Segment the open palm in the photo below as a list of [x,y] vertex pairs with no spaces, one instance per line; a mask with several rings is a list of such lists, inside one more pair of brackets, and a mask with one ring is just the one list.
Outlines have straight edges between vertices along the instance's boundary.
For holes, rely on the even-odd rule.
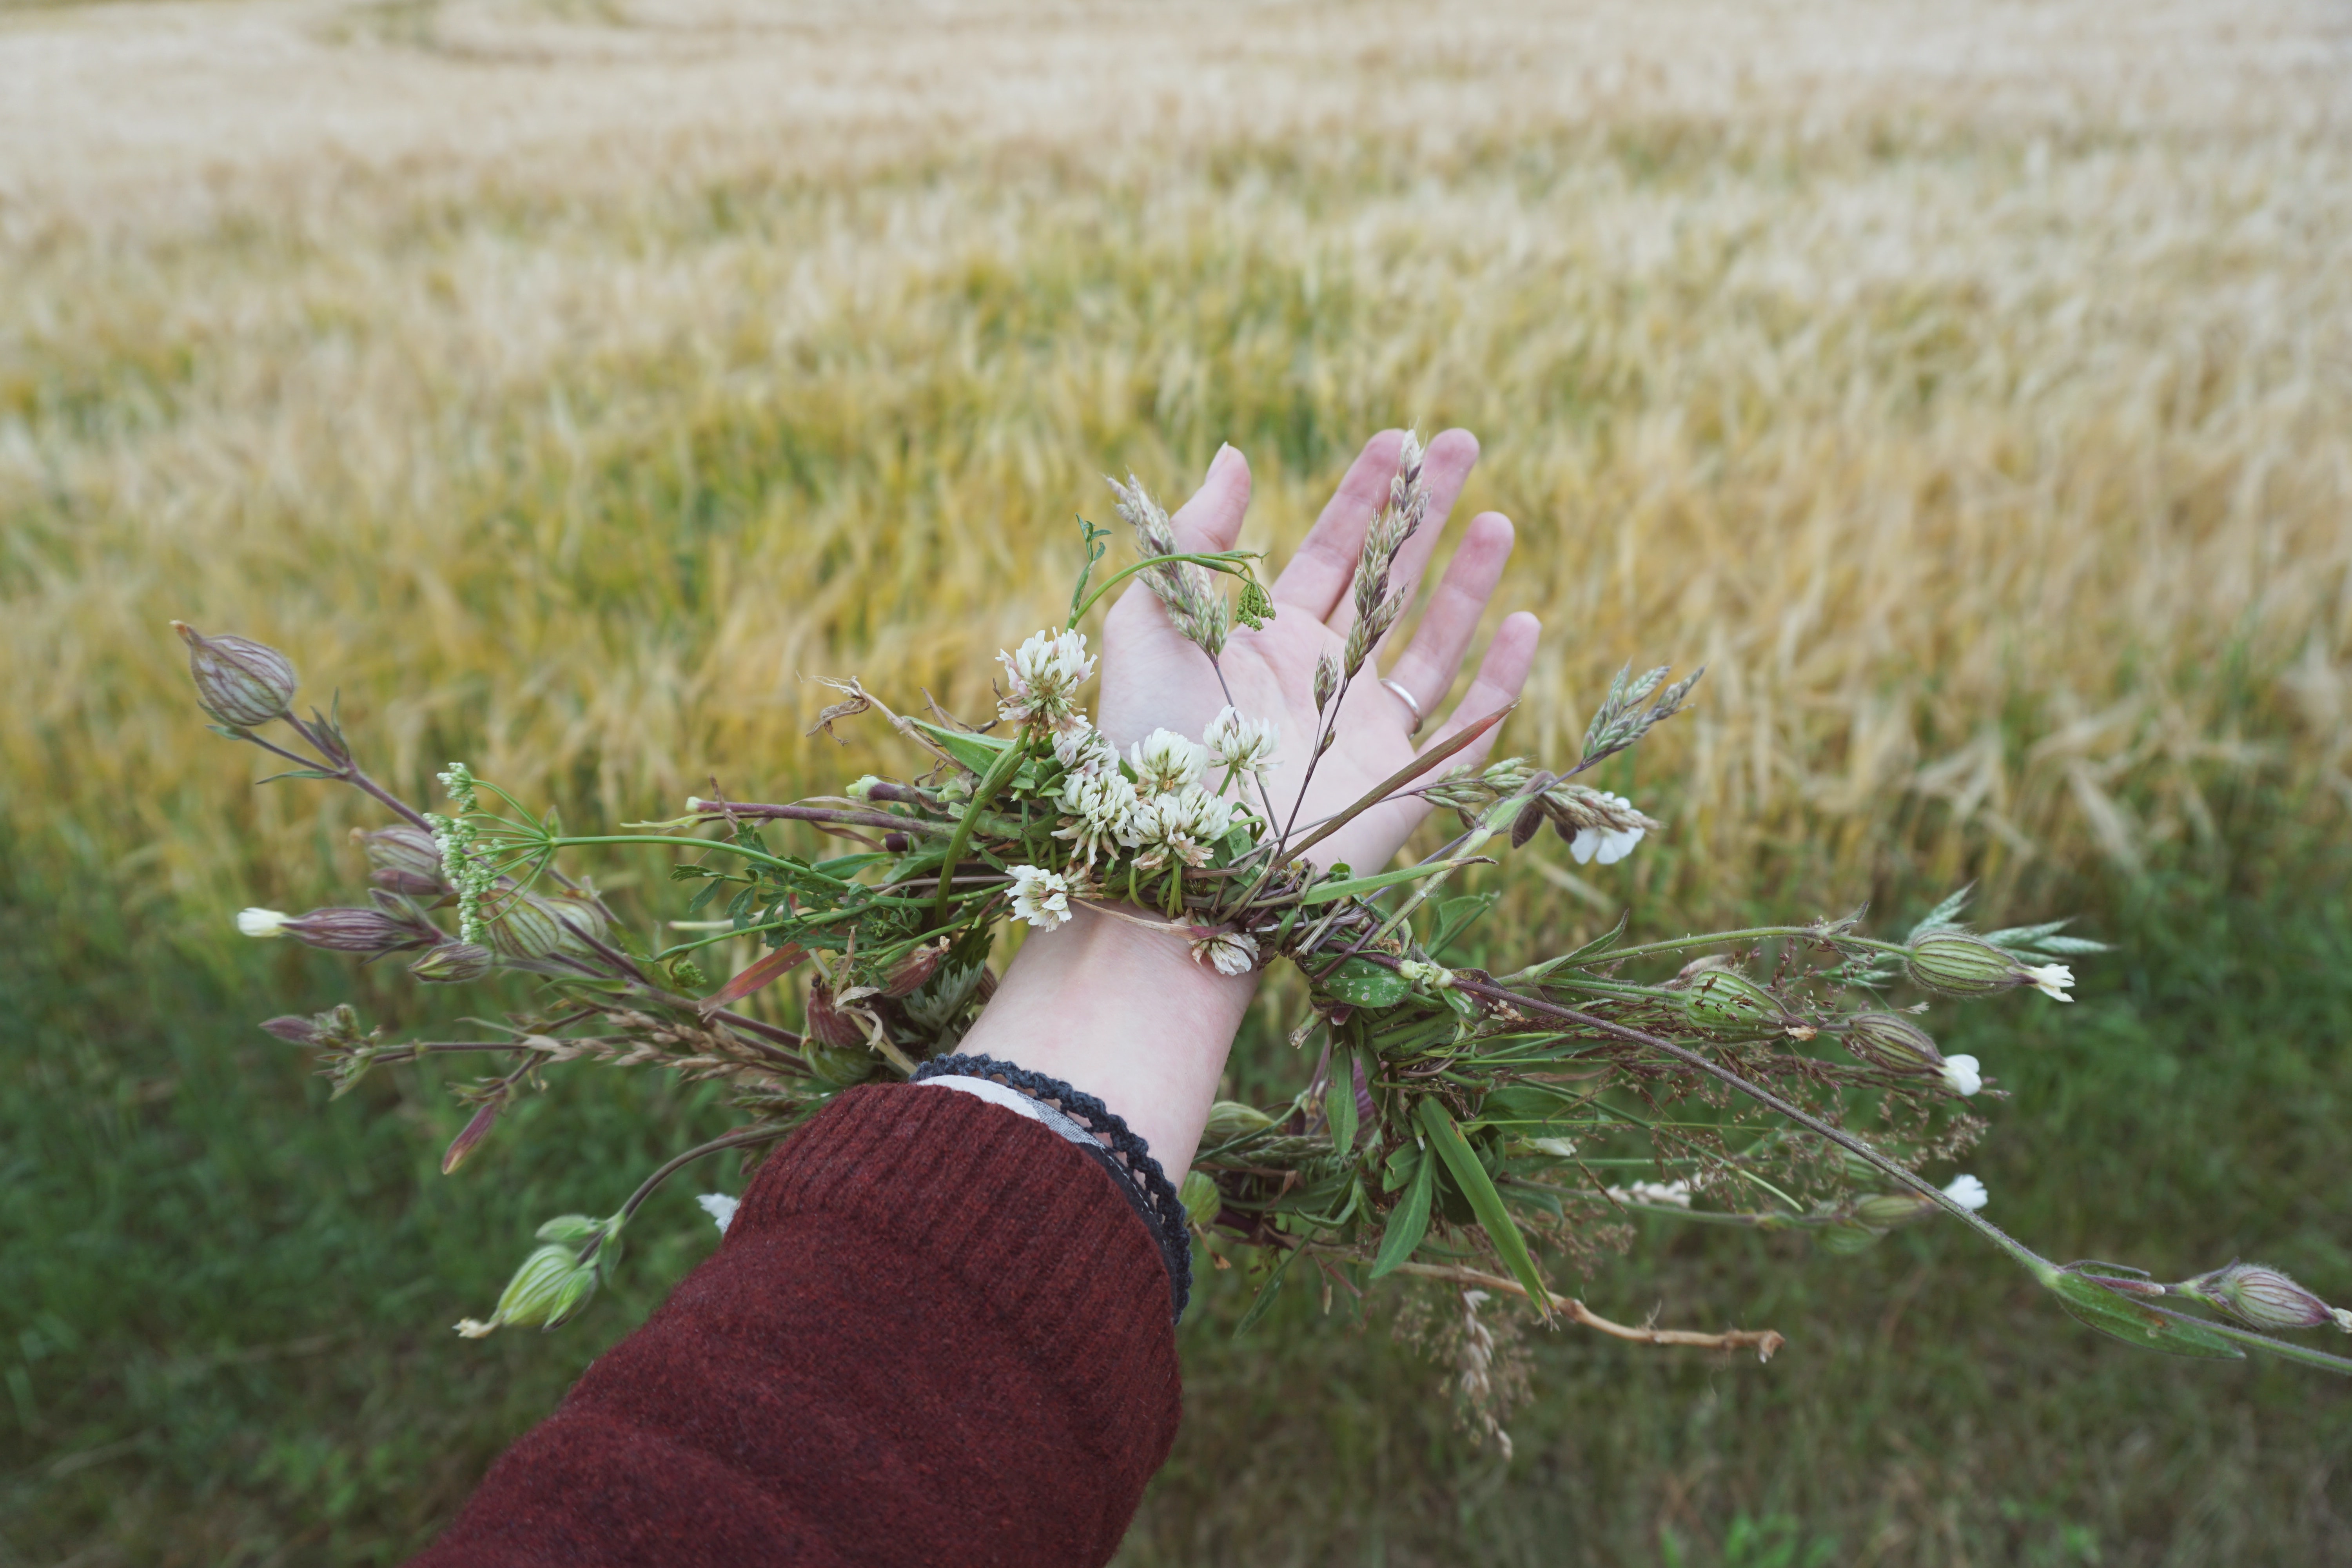
[[[1236,628],[1217,666],[1176,630],[1152,592],[1139,581],[1111,608],[1104,630],[1099,723],[1107,737],[1124,747],[1162,727],[1197,739],[1228,699],[1246,717],[1274,720],[1280,727],[1278,759],[1265,781],[1280,827],[1297,803],[1302,826],[1345,808],[1429,745],[1516,700],[1530,668],[1539,628],[1535,616],[1521,611],[1503,621],[1464,700],[1445,721],[1415,736],[1415,707],[1432,718],[1453,682],[1512,549],[1513,526],[1497,512],[1474,517],[1405,651],[1382,673],[1378,648],[1342,701],[1334,744],[1309,773],[1308,762],[1318,726],[1312,683],[1318,660],[1339,648],[1353,620],[1348,590],[1367,530],[1387,499],[1402,433],[1386,430],[1369,440],[1271,592],[1277,614],[1263,629]],[[1412,595],[1445,530],[1448,515],[1479,452],[1468,432],[1451,429],[1430,443],[1422,472],[1431,495],[1428,518],[1397,559],[1391,589]],[[1222,448],[1198,492],[1171,519],[1180,549],[1204,552],[1233,548],[1250,498],[1250,471],[1240,452]],[[1316,863],[1374,871],[1386,864],[1429,808],[1416,799],[1389,803],[1364,813],[1309,852]],[[1463,752],[1460,761],[1477,763],[1493,743],[1491,732]],[[1374,677],[1377,672],[1412,696],[1412,705]]]

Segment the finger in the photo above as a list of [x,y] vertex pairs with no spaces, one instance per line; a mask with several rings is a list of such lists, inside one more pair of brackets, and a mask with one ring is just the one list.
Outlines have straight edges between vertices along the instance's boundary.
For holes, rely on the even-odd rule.
[[[1531,669],[1541,627],[1534,615],[1518,611],[1505,619],[1489,647],[1471,687],[1430,743],[1440,743],[1469,724],[1517,700]],[[1455,764],[1477,766],[1485,762],[1502,726],[1497,726],[1460,752]]]
[[1409,693],[1423,713],[1433,713],[1450,688],[1511,554],[1515,532],[1508,519],[1491,510],[1474,517],[1446,569],[1409,645],[1385,678]]
[[1386,502],[1403,433],[1387,429],[1372,437],[1360,452],[1295,555],[1274,584],[1270,593],[1278,605],[1303,609],[1318,620],[1328,620],[1347,589],[1370,522]]
[[[1423,463],[1423,481],[1430,495],[1425,519],[1399,552],[1391,573],[1390,592],[1410,602],[1444,532],[1450,513],[1481,453],[1478,442],[1469,431],[1456,428],[1441,432],[1430,444]],[[1343,600],[1335,614],[1328,617],[1334,630],[1344,634],[1354,619],[1352,603]]]
[[1232,549],[1238,538],[1252,490],[1252,474],[1243,454],[1229,444],[1222,446],[1210,465],[1200,489],[1170,520],[1179,548],[1189,552],[1212,553]]

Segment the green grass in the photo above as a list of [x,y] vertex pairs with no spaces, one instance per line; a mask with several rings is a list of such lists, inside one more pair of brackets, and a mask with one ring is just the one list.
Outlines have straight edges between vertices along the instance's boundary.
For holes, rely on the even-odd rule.
[[[567,1331],[463,1342],[446,1324],[490,1301],[529,1227],[550,1212],[614,1204],[679,1125],[720,1121],[648,1079],[562,1075],[454,1179],[436,1169],[459,1116],[435,1082],[392,1071],[331,1105],[295,1054],[250,1026],[289,999],[402,1017],[402,995],[315,953],[189,942],[108,915],[104,898],[36,880],[22,853],[0,889],[0,999],[13,1041],[0,1090],[7,1183],[0,1224],[0,1563],[393,1563],[430,1537],[490,1458],[710,1245],[689,1195],[731,1175],[662,1194],[614,1293]],[[1717,1234],[1662,1222],[1580,1289],[1612,1316],[1780,1328],[1791,1343],[1769,1367],[1530,1331],[1535,1398],[1511,1419],[1518,1454],[1507,1468],[1454,1430],[1434,1365],[1391,1339],[1384,1309],[1366,1327],[1297,1284],[1245,1340],[1231,1334],[1255,1282],[1209,1270],[1184,1336],[1188,1413],[1175,1458],[1149,1497],[1122,1562],[1275,1563],[2319,1563],[2352,1552],[2352,1388],[2284,1367],[2165,1362],[2095,1340],[1956,1228],[1927,1226],[1843,1260],[1792,1238]],[[1969,1166],[1990,1184],[1997,1217],[2055,1255],[2118,1257],[2178,1275],[2256,1251],[2340,1299],[2352,1294],[2342,1128],[2352,1101],[2352,921],[2334,891],[2347,868],[2320,841],[2270,842],[2236,870],[2161,871],[2141,885],[2080,889],[2122,951],[2096,963],[2072,1010],[2029,999],[1936,1021],[2016,1092]],[[1281,1047],[1258,1041],[1237,1073],[1276,1082]]]

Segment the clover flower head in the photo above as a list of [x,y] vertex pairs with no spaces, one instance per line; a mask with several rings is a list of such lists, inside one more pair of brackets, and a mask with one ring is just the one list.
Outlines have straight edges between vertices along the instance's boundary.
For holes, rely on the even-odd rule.
[[1052,743],[1055,758],[1069,775],[1081,778],[1097,775],[1107,771],[1116,773],[1119,760],[1117,749],[1084,717],[1076,717],[1070,725],[1055,732]]
[[2027,983],[2053,1000],[2063,1003],[2074,1000],[2066,990],[2076,983],[2068,965],[2053,964],[2023,966],[2023,973]]
[[707,1194],[698,1196],[696,1201],[710,1216],[722,1235],[729,1229],[740,1205],[740,1200],[734,1196],[719,1194]]
[[1980,1211],[1989,1204],[1989,1192],[1980,1179],[1972,1174],[1964,1173],[1956,1177],[1943,1188],[1945,1195],[1971,1211]]
[[1259,953],[1258,944],[1249,933],[1238,931],[1213,931],[1192,942],[1192,952],[1195,962],[1213,968],[1221,974],[1231,976],[1247,973],[1255,967]]
[[1069,904],[1070,883],[1066,877],[1035,866],[1023,865],[1011,868],[1013,882],[1013,915],[1040,931],[1054,931],[1073,918]]
[[1260,775],[1274,764],[1279,731],[1273,721],[1246,718],[1228,705],[1210,723],[1204,734],[1211,767],[1225,769],[1228,785],[1241,774]]
[[289,923],[291,917],[276,910],[255,907],[243,910],[236,915],[236,926],[241,934],[252,938],[275,938],[282,935],[284,927]]
[[1142,851],[1137,858],[1137,865],[1147,871],[1156,869],[1173,858],[1196,868],[1207,865],[1213,847],[1234,826],[1234,804],[1194,784],[1139,800],[1130,818],[1125,841]]
[[1176,794],[1199,784],[1209,767],[1209,752],[1205,747],[1176,732],[1157,728],[1149,738],[1136,743],[1129,752],[1139,794],[1149,796]]
[[1007,721],[1058,733],[1084,721],[1077,706],[1076,691],[1094,672],[1097,661],[1087,655],[1084,635],[1073,630],[1055,633],[1042,631],[1034,634],[1014,652],[998,654],[1005,668],[1010,689],[999,703],[999,715]]
[[1139,803],[1136,789],[1114,766],[1107,771],[1074,775],[1064,784],[1058,803],[1070,820],[1054,831],[1054,837],[1072,840],[1073,857],[1092,866],[1097,854],[1108,850],[1116,857],[1117,847],[1126,842]]
[[1946,1083],[1960,1096],[1972,1096],[1982,1088],[1979,1059],[1971,1055],[1960,1054],[1946,1058],[1940,1069]]
[[[1580,866],[1597,859],[1602,865],[1613,864],[1630,855],[1644,836],[1646,829],[1640,826],[1626,828],[1606,828],[1588,826],[1579,830],[1570,843],[1570,854]],[[1622,796],[1602,793],[1599,798],[1627,811],[1633,810],[1631,802]]]

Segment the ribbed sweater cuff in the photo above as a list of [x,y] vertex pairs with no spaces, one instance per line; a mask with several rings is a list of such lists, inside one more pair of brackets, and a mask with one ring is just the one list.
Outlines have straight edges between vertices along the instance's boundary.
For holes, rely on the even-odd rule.
[[1046,1127],[972,1096],[889,1084],[850,1089],[768,1160],[747,1193],[727,1245],[790,1220],[825,1215],[850,1230],[921,1255],[991,1310],[1035,1363],[1053,1366],[1073,1409],[1082,1411],[1102,1460],[1139,1490],[1170,1452],[1180,1407],[1179,1369],[1173,1342],[1171,1285],[1153,1235],[1109,1173]]

